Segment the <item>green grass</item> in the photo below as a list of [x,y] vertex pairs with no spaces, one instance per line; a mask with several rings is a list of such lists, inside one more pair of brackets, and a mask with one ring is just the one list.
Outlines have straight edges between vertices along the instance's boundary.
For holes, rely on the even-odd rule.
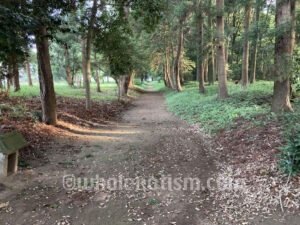
[[135,87],[145,90],[147,90],[150,83],[151,82],[145,82],[141,83],[140,81],[135,81],[134,84]]
[[[146,82],[148,81],[146,81],[142,83],[139,81],[137,82],[135,82],[134,86],[144,90],[149,90],[153,89],[151,90],[157,91],[162,90],[165,86],[163,81],[157,82],[159,81]],[[150,87],[151,89],[149,89]]]
[[[240,85],[229,83],[229,88],[230,98],[223,100],[217,100],[218,88],[217,84],[212,86],[206,86],[207,94],[200,94],[198,91],[198,86],[196,82],[191,82],[184,86],[184,91],[179,93],[168,90],[166,92],[166,101],[170,111],[174,112],[174,114],[193,124],[195,123],[199,124],[206,131],[212,134],[223,128],[228,128],[234,126],[234,121],[239,118],[255,121],[257,116],[263,114],[267,115],[267,119],[275,118],[274,114],[270,113],[270,102],[272,97],[273,87],[273,82],[261,81],[250,85],[246,90],[242,90]],[[294,121],[300,118],[300,111],[299,102],[294,104],[295,113],[282,113],[280,118],[287,127],[288,125],[288,119],[294,118]],[[263,123],[266,121],[258,121]]]
[[161,82],[155,81],[153,83],[153,88],[155,91],[159,91],[164,89],[165,87],[163,80],[159,81]]
[[[91,98],[93,99],[106,100],[113,100],[117,99],[117,87],[115,83],[105,83],[101,85],[101,88],[102,92],[100,93],[96,92],[96,84],[92,82],[91,87]],[[55,85],[55,91],[58,96],[62,96],[80,98],[85,98],[85,89],[83,88],[70,87],[66,82],[62,81],[60,82],[55,82],[54,87]],[[17,92],[11,92],[10,96],[23,96],[28,97],[39,96],[40,94],[39,83],[35,83],[32,87],[29,86],[25,83],[21,83],[21,91]]]

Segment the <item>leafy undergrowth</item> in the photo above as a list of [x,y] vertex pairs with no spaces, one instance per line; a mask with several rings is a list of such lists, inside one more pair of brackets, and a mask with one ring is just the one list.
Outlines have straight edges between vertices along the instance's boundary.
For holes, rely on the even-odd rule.
[[159,91],[163,89],[165,86],[164,87],[164,82],[162,81],[155,81],[151,82],[142,82],[144,83],[139,82],[135,82],[135,87],[139,88],[143,90],[149,90],[149,88],[150,88],[155,91]]
[[272,82],[259,82],[254,85],[250,85],[247,90],[242,90],[240,85],[229,83],[229,88],[230,98],[223,100],[217,100],[218,86],[216,85],[206,87],[207,94],[199,94],[198,90],[197,83],[191,82],[184,87],[184,91],[179,93],[169,92],[166,95],[167,104],[169,105],[169,109],[177,115],[192,123],[199,123],[203,129],[211,133],[215,133],[217,131],[227,127],[233,126],[235,120],[241,117],[248,120],[255,120],[258,115],[268,113],[270,109],[270,104],[272,92]]
[[299,176],[289,176],[281,171],[278,166],[280,147],[287,145],[284,139],[292,133],[300,122],[300,105],[299,99],[293,99],[294,113],[282,113],[277,115],[270,113],[270,107],[273,86],[272,82],[259,82],[242,91],[240,85],[229,84],[230,98],[223,100],[217,100],[218,86],[207,86],[207,94],[198,94],[197,84],[193,82],[186,85],[184,91],[180,93],[166,91],[166,101],[170,110],[177,115],[193,124],[197,124],[201,129],[210,134],[211,148],[210,153],[217,159],[219,170],[215,177],[225,180],[231,179],[239,185],[240,189],[226,192],[222,191],[217,191],[212,194],[216,200],[216,211],[226,219],[239,224],[251,217],[255,217],[259,214],[265,215],[283,210],[294,211],[300,208],[299,192],[300,188]]
[[[100,93],[96,92],[96,84],[92,82],[91,87],[91,97],[92,99],[103,100],[116,100],[117,98],[117,87],[115,83],[107,83],[101,84],[101,92]],[[85,98],[85,92],[84,88],[71,87],[65,82],[55,82],[54,84],[56,95],[61,96],[80,98]],[[13,97],[32,97],[39,96],[40,94],[39,83],[33,83],[35,84],[31,87],[24,83],[21,83],[21,90],[18,92],[11,92],[10,96]]]
[[82,127],[86,129],[99,126],[117,118],[123,110],[125,110],[130,103],[127,101],[100,101],[92,100],[92,110],[88,112],[85,109],[85,99],[57,96],[58,120],[58,124],[56,127],[52,126],[48,126],[40,122],[42,117],[41,112],[41,105],[39,97],[34,97],[30,98],[26,97],[0,97],[0,133],[5,133],[14,130],[20,131],[28,142],[30,146],[21,151],[21,159],[25,160],[39,157],[41,152],[48,146],[47,144],[55,137],[71,137],[70,128],[78,127],[78,128]]

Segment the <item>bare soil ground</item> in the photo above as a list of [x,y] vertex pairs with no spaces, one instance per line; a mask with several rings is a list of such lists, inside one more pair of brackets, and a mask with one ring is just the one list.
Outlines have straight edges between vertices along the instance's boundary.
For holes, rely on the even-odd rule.
[[[53,142],[47,142],[46,150],[38,163],[32,163],[31,167],[20,171],[19,173],[6,179],[0,180],[0,224],[45,224],[128,225],[142,224],[153,225],[200,225],[223,224],[256,224],[269,225],[286,224],[293,225],[300,224],[300,219],[296,216],[273,215],[266,219],[264,215],[258,215],[254,218],[244,217],[242,222],[235,222],[225,217],[226,213],[210,190],[207,186],[207,180],[214,177],[220,170],[218,166],[220,159],[210,154],[213,147],[196,126],[192,126],[172,115],[166,108],[163,95],[159,93],[143,94],[138,100],[133,102],[133,106],[124,113],[120,121],[107,121],[103,123],[94,120],[90,127],[83,121],[77,124],[78,118],[73,118],[73,123],[63,123],[64,131]],[[94,178],[98,176],[105,179],[122,177],[143,180],[153,177],[154,183],[161,186],[163,177],[180,178],[199,178],[202,185],[200,190],[190,190],[191,183],[185,188],[188,190],[164,188],[129,189],[121,188],[114,190],[107,188],[102,188],[101,184],[97,184],[98,188],[80,189],[71,191],[64,188],[63,183],[63,176],[72,174],[77,178]],[[86,187],[92,187],[94,183],[90,182]]]

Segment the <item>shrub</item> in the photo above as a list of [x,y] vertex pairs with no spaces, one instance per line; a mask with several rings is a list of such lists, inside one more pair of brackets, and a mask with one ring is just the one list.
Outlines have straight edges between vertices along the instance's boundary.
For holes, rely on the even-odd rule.
[[281,171],[294,176],[298,174],[300,174],[300,124],[297,124],[297,125],[293,131],[288,137],[286,141],[286,145],[280,148],[281,152],[280,157],[279,166],[281,169]]

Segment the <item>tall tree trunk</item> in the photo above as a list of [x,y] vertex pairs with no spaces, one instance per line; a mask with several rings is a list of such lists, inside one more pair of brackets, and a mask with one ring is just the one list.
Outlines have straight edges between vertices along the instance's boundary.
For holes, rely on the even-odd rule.
[[169,74],[170,72],[170,78],[171,86],[173,90],[176,90],[176,83],[175,68],[175,56],[173,44],[172,42],[171,45],[172,54],[170,68]]
[[78,74],[77,79],[77,88],[81,88],[81,78]]
[[276,2],[276,27],[281,31],[277,33],[275,41],[275,58],[274,62],[275,72],[274,92],[273,97],[271,111],[277,113],[283,111],[292,112],[293,110],[290,101],[290,81],[289,79],[292,72],[292,57],[295,41],[295,34],[293,16],[295,8],[295,1],[291,0],[281,0]]
[[224,18],[223,14],[224,6],[224,0],[217,0],[216,2],[217,16],[216,21],[217,19],[217,37],[218,41],[217,48],[217,69],[219,85],[219,96],[218,94],[219,99],[223,99],[229,97],[228,93],[227,82],[226,67],[225,62],[224,41]]
[[118,95],[119,101],[121,97],[125,97],[127,96],[130,79],[130,76],[123,75],[121,76],[117,79],[118,91]]
[[[184,68],[182,60],[180,60],[180,74],[179,72],[180,76],[180,83],[182,87],[184,84]],[[183,54],[181,55],[181,59],[183,59]],[[181,52],[183,53],[183,51]]]
[[[255,18],[256,25],[254,41],[253,42],[253,47],[251,55],[250,72],[250,83],[255,83],[256,81],[256,77],[257,59],[258,50],[259,32],[259,25],[258,25],[260,17],[260,7],[257,5],[256,9],[255,10],[256,17]],[[260,0],[257,0],[257,3],[258,5],[258,1]]]
[[197,75],[199,83],[199,92],[201,93],[205,93],[204,80],[204,67],[203,44],[203,18],[200,11],[200,15],[197,16],[198,30],[198,41],[197,66]]
[[71,71],[69,60],[69,55],[68,46],[64,46],[65,54],[65,64],[67,76],[68,83],[71,87],[72,86],[74,85],[73,81],[73,77]]
[[[208,67],[208,82],[213,85],[215,80],[215,71],[214,66],[215,68],[214,61],[214,47],[212,31],[212,18],[211,13],[209,10],[208,19],[208,26],[210,31],[209,32],[209,38],[210,46],[209,44]],[[211,8],[212,3],[211,0],[209,0],[209,7]]]
[[130,76],[125,76],[124,88],[125,90],[125,96],[129,95],[128,94],[129,85],[130,81]]
[[183,49],[184,39],[184,30],[183,32],[185,20],[186,20],[188,15],[186,12],[183,17],[180,19],[179,26],[179,35],[178,46],[177,55],[175,61],[175,84],[177,92],[182,91],[182,89],[180,81],[180,64],[182,59],[181,58]]
[[39,32],[36,38],[37,55],[38,63],[38,69],[40,88],[40,92],[42,107],[43,120],[46,124],[51,125],[56,125],[57,123],[56,97],[55,94],[52,74],[50,61],[49,46],[46,27],[44,26],[39,26]]
[[33,86],[32,81],[30,67],[29,59],[27,59],[26,62],[26,69],[28,84],[29,86]]
[[82,59],[82,66],[83,80],[83,84],[85,88],[86,86],[87,72],[86,59],[85,54],[86,56],[86,39],[81,39],[81,43]]
[[178,46],[177,55],[175,61],[175,79],[175,84],[177,92],[182,91],[182,89],[180,81],[180,66],[181,54],[183,42],[184,36],[183,32],[183,28],[181,26],[179,33],[179,42]]
[[100,83],[99,74],[98,73],[98,69],[96,69],[96,75],[94,76],[96,76],[97,90],[95,91],[100,92],[101,92]]
[[[295,31],[297,23],[296,18],[296,10],[298,10],[297,5],[298,7],[299,3],[300,2],[294,1],[291,2],[291,7],[292,23],[292,49],[291,51],[293,55],[294,47],[294,46],[296,42],[296,31]],[[292,85],[290,81],[290,98],[297,98],[297,94],[295,90],[294,90]],[[292,76],[294,76],[293,69],[291,75]]]
[[168,70],[166,65],[165,63],[163,70],[164,78],[163,78],[165,86],[168,87],[169,87],[170,84],[169,83],[167,71]]
[[101,92],[100,84],[99,73],[98,75],[98,70],[97,66],[98,68],[97,55],[95,51],[94,53],[94,58],[96,66],[96,70],[95,73],[96,71],[95,77],[96,75],[95,79],[96,78],[97,87],[96,91],[99,92]]
[[134,86],[134,82],[135,72],[132,72],[131,76],[130,74],[129,87],[129,88],[133,88]]
[[88,112],[91,108],[91,102],[90,83],[90,76],[91,70],[90,65],[91,47],[92,43],[93,31],[94,24],[96,20],[97,6],[97,0],[93,0],[93,6],[92,8],[90,21],[89,25],[88,32],[86,40],[86,48],[84,56],[85,60],[84,59],[85,63],[83,63],[85,67],[85,71],[84,75],[86,94],[86,110],[88,110]]
[[244,87],[244,88],[248,86],[248,78],[249,60],[249,43],[248,32],[250,24],[251,8],[250,4],[251,3],[247,2],[245,7],[245,11],[244,30],[244,40],[243,53],[242,72],[242,87]]
[[173,80],[173,76],[172,69],[174,72],[173,67],[174,66],[170,65],[169,50],[167,50],[165,55],[166,63],[166,69],[167,83],[168,83],[170,88],[175,89]]
[[17,59],[15,55],[14,54],[12,58],[13,60],[13,74],[14,88],[14,92],[16,92],[20,91],[20,86],[19,75],[19,71]]
[[210,85],[214,85],[214,83],[216,79],[215,61],[214,51],[213,47],[210,52],[210,56],[208,60],[208,81]]
[[[230,63],[231,67],[233,65],[234,57],[234,51],[236,36],[237,36],[236,32],[233,32],[231,40],[231,52]],[[233,14],[232,23],[232,27],[237,28],[235,27],[236,25],[236,16],[234,12]]]
[[206,58],[204,62],[204,82],[208,82],[208,58]]
[[6,84],[7,86],[6,91],[6,95],[9,96],[10,92],[11,83],[11,79],[13,74],[12,57],[10,55],[9,58],[8,72],[6,80]]

